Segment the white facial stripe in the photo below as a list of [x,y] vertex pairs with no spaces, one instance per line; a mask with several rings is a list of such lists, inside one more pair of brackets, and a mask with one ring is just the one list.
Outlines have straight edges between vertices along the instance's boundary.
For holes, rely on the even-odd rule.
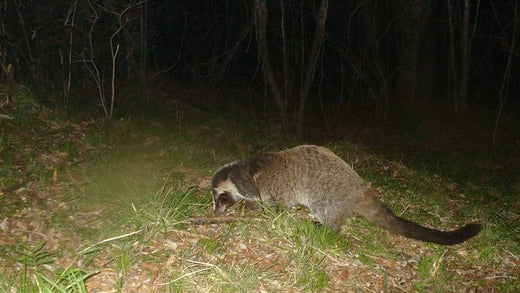
[[214,190],[217,195],[217,196],[225,192],[227,192],[232,196],[233,200],[237,201],[241,199],[244,199],[244,196],[238,191],[237,187],[233,183],[228,180],[221,182]]

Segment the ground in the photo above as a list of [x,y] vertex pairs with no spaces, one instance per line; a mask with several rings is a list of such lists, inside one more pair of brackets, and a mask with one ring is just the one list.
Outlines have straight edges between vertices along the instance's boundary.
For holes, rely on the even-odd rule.
[[328,145],[350,163],[375,187],[383,201],[398,214],[430,226],[449,230],[466,222],[477,221],[484,224],[484,230],[476,237],[463,244],[450,247],[424,243],[393,235],[359,218],[353,218],[339,234],[317,226],[308,218],[305,210],[268,210],[252,214],[235,209],[232,214],[237,220],[214,224],[194,223],[189,220],[195,217],[212,217],[209,184],[212,172],[221,165],[255,153],[261,143],[225,121],[206,119],[183,120],[150,118],[105,120],[63,116],[42,106],[20,103],[3,109],[6,114],[1,119],[3,161],[0,202],[0,292],[9,292],[237,292],[408,292],[412,291],[467,292],[498,292],[519,290],[520,250],[518,244],[518,200],[498,201],[487,197],[506,199],[500,189],[464,186],[445,176],[417,168],[355,145],[338,143]]

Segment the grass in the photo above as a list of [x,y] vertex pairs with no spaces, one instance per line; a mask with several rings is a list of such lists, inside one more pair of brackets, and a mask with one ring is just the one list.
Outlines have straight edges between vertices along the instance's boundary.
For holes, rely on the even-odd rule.
[[33,248],[23,243],[16,246],[10,252],[19,265],[14,272],[8,273],[4,275],[0,279],[0,288],[2,288],[2,292],[7,292],[15,290],[18,292],[87,292],[86,285],[86,280],[95,275],[98,271],[86,271],[71,264],[65,267],[54,266],[55,253],[48,251],[44,248],[46,242],[39,242]]
[[[258,124],[230,123],[223,117],[186,112],[182,122],[167,117],[127,118],[110,121],[66,122],[47,118],[24,123],[23,113],[7,113],[17,119],[0,121],[1,132],[0,149],[7,165],[0,167],[2,189],[23,181],[21,187],[0,198],[13,209],[0,209],[0,221],[8,220],[0,235],[0,273],[0,292],[90,292],[115,290],[122,292],[231,292],[412,291],[462,291],[477,287],[487,291],[518,291],[520,284],[516,271],[520,253],[518,223],[518,194],[509,194],[513,189],[489,183],[484,187],[466,182],[479,182],[474,169],[465,180],[454,181],[448,172],[438,172],[440,164],[412,163],[345,141],[330,146],[378,190],[382,199],[396,214],[430,226],[448,229],[473,221],[484,223],[485,228],[479,236],[462,245],[450,247],[422,243],[393,235],[361,218],[353,218],[339,234],[317,224],[307,217],[305,210],[267,209],[250,220],[210,225],[194,225],[188,220],[194,216],[211,216],[210,176],[217,167],[236,159],[244,158],[264,149],[276,150],[296,143],[279,138],[273,141],[266,138],[271,130]],[[37,127],[45,129],[54,142],[13,133],[19,125],[22,133],[35,133]],[[29,101],[23,111],[49,111]],[[52,173],[55,168],[59,169],[60,180],[54,181]],[[57,159],[62,151],[67,160],[41,160],[45,158]],[[31,171],[24,174],[19,166],[29,166]],[[42,147],[25,149],[24,144]],[[77,129],[79,124],[87,124],[83,130]]]

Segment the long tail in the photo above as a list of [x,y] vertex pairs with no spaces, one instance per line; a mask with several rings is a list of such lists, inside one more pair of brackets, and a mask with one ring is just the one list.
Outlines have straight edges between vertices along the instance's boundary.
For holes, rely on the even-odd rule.
[[373,191],[367,190],[364,195],[363,203],[357,210],[361,215],[374,224],[381,226],[396,234],[400,234],[406,237],[428,242],[446,245],[452,245],[461,243],[473,237],[479,233],[481,229],[481,225],[476,223],[468,224],[456,230],[450,231],[442,231],[424,227],[418,224],[396,216],[375,197]]

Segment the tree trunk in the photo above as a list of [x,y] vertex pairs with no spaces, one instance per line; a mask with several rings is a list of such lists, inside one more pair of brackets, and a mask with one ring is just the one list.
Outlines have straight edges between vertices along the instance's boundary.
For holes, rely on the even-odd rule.
[[297,134],[300,139],[303,135],[304,122],[306,103],[315,73],[316,66],[321,46],[323,42],[329,2],[328,0],[322,0],[318,13],[316,16],[316,23],[311,50],[309,54],[309,59],[306,70],[304,73],[304,81],[300,89],[297,122]]
[[402,101],[406,103],[412,115],[418,98],[417,91],[418,82],[421,77],[418,69],[420,62],[420,49],[421,39],[428,20],[430,5],[430,0],[413,0],[411,1],[404,1],[399,7],[400,11],[396,11],[397,15],[402,14],[402,8],[406,9],[406,13],[404,13],[403,19],[400,25],[401,33],[400,59],[398,81],[397,85],[398,89],[398,95]]
[[518,7],[520,5],[516,2],[513,7],[515,16],[513,22],[513,30],[512,28],[510,47],[507,49],[508,53],[507,63],[506,63],[501,85],[500,88],[498,98],[499,105],[497,114],[494,125],[492,137],[493,147],[496,152],[497,148],[497,138],[499,127],[500,121],[504,111],[504,107],[506,103],[512,81],[512,67],[514,62],[513,59],[519,55],[514,52],[518,51],[516,49],[518,40],[518,36],[520,27],[520,19]]
[[464,12],[462,28],[461,36],[462,34],[461,42],[460,47],[461,45],[460,59],[461,57],[460,66],[460,80],[459,89],[456,97],[455,98],[455,110],[456,114],[459,119],[464,120],[466,115],[468,103],[467,101],[469,74],[471,51],[470,31],[469,29],[470,23],[469,15],[470,5],[469,0],[464,0]]
[[259,59],[261,60],[264,77],[280,113],[282,127],[286,132],[288,129],[287,104],[285,100],[282,99],[282,95],[271,65],[266,37],[266,29],[268,9],[267,8],[266,0],[255,0],[255,19],[256,33],[258,48]]

